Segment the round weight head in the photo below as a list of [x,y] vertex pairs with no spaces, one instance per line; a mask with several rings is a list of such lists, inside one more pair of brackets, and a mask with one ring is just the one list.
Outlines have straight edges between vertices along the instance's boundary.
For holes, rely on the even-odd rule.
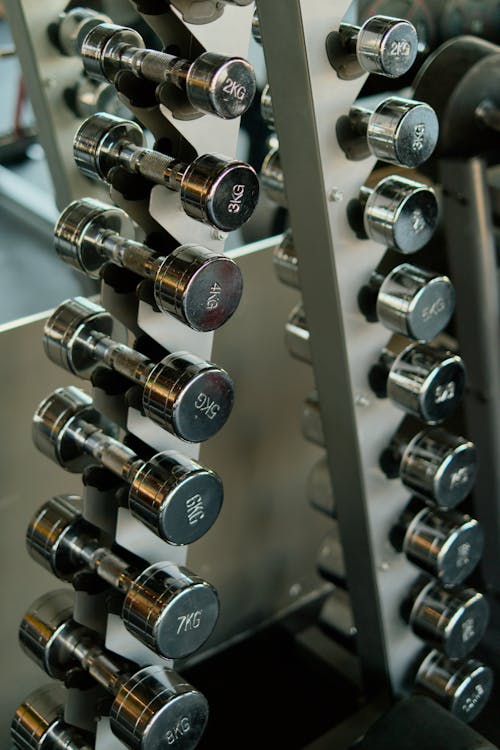
[[64,718],[64,707],[66,700],[65,690],[55,683],[43,687],[31,693],[17,709],[11,725],[11,738],[13,743],[18,750],[50,750],[51,745],[46,743],[59,736],[61,731],[65,729]]
[[462,397],[465,387],[465,369],[461,358],[449,352],[441,357],[426,379],[420,397],[420,414],[424,421],[431,425],[442,422],[455,411]]
[[208,720],[208,703],[206,698],[176,673],[161,666],[144,667],[121,684],[110,711],[111,730],[130,750],[163,750],[167,747],[174,746],[180,750],[194,750],[200,742]]
[[217,594],[213,587],[184,568],[180,568],[172,563],[159,563],[146,568],[137,578],[130,588],[125,598],[122,611],[122,619],[127,629],[145,645],[164,657],[174,659],[185,658],[199,649],[211,635],[217,622],[219,611],[219,602]]
[[111,20],[105,15],[97,12],[92,9],[79,7],[75,7],[70,10],[60,14],[58,24],[58,33],[59,45],[64,54],[71,56],[79,55],[80,51],[80,42],[82,35],[85,36],[93,26]]
[[231,317],[238,307],[243,292],[243,279],[240,269],[234,261],[227,257],[197,245],[185,245],[178,248],[163,260],[156,273],[154,290],[156,303],[163,311],[173,314],[194,330],[205,332],[218,329]]
[[480,642],[486,630],[489,619],[489,606],[484,596],[473,590],[469,589],[460,592],[456,607],[456,612],[451,616],[447,625],[444,644],[444,653],[451,658],[463,658],[472,652]]
[[167,542],[176,545],[190,544],[204,535],[212,527],[218,516],[223,502],[223,485],[217,474],[175,451],[168,451],[157,455],[143,465],[136,475],[130,487],[129,506],[132,513],[155,533]]
[[71,425],[73,420],[80,418],[91,424],[105,429],[108,434],[114,434],[116,428],[94,409],[92,399],[80,389],[71,386],[58,389],[40,403],[34,415],[32,434],[34,445],[45,455],[69,471],[76,473],[82,472],[86,467],[95,463],[95,459],[83,452],[69,433]]
[[106,181],[109,173],[112,168],[118,165],[119,154],[121,145],[144,146],[144,136],[140,127],[132,121],[121,119],[109,114],[100,113],[91,116],[84,121],[75,135],[73,146],[74,159],[79,169],[89,177]]
[[88,378],[99,363],[91,354],[88,343],[94,333],[109,336],[113,328],[113,319],[103,308],[82,297],[77,297],[65,301],[56,309],[45,324],[43,342],[45,352],[49,359],[57,365],[83,378]]
[[[439,580],[445,585],[457,585],[463,582],[473,572],[481,559],[484,547],[484,537],[481,527],[477,521],[466,516],[458,516],[454,529],[451,529],[447,540],[439,552],[438,559]],[[454,515],[448,511],[444,520],[449,522],[453,520]]]
[[358,61],[362,68],[367,72],[386,76],[392,78],[397,78],[407,73],[415,61],[418,50],[418,37],[415,27],[409,21],[386,16],[374,16],[366,21],[360,29],[357,38],[356,49]]
[[475,484],[478,471],[478,459],[476,447],[469,441],[458,439],[456,444],[450,447],[449,451],[442,458],[433,477],[433,494],[440,506],[446,508],[453,508],[463,501],[471,492]]
[[50,676],[56,679],[63,679],[66,672],[71,664],[67,654],[61,644],[62,639],[67,630],[75,626],[72,619],[73,614],[74,596],[72,591],[66,589],[49,592],[37,599],[31,606],[22,619],[19,631],[19,639],[21,647],[34,662]]
[[196,110],[215,115],[224,119],[234,119],[245,113],[251,105],[255,96],[257,87],[254,69],[246,59],[235,57],[228,57],[214,53],[206,52],[197,58],[189,68],[186,81],[186,90],[189,101]]
[[155,422],[187,442],[203,442],[217,433],[225,424],[231,412],[234,399],[234,390],[233,383],[227,372],[187,352],[178,352],[168,356],[154,367],[147,379],[143,393],[143,406],[145,414]]
[[26,535],[27,549],[33,559],[52,573],[63,580],[70,579],[75,572],[79,569],[79,565],[72,560],[71,549],[71,540],[75,537],[80,538],[82,533],[88,525],[82,518],[82,503],[81,498],[73,496],[57,496],[43,504],[30,521]]
[[124,45],[139,48],[144,48],[144,43],[139,33],[131,29],[108,23],[101,23],[88,32],[81,42],[81,57],[86,72],[92,78],[102,79],[113,83],[116,75],[124,69],[121,60],[121,49]]
[[199,157],[193,161],[184,174],[181,185],[181,198],[185,211],[189,216],[226,232],[236,230],[249,220],[257,205],[259,194],[259,181],[255,170],[246,163],[214,154],[210,154]]
[[439,124],[434,110],[427,104],[395,97],[391,97],[383,101],[370,116],[367,133],[368,145],[374,156],[393,164],[410,167],[417,167],[428,159],[432,154],[436,146],[439,134]]
[[54,235],[56,252],[63,261],[93,278],[99,278],[99,271],[104,263],[109,259],[103,252],[101,248],[101,237],[108,233],[116,234],[129,238],[134,238],[135,234],[133,224],[125,211],[90,198],[86,198],[81,200],[72,202],[61,214],[55,226]]

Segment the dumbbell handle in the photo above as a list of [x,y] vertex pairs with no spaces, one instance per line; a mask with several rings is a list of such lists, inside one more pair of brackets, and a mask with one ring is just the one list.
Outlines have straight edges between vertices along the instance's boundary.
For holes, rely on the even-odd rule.
[[92,236],[90,231],[82,238],[85,242],[91,242],[103,257],[131,271],[144,278],[154,280],[158,271],[165,259],[164,257],[159,257],[149,248],[141,243],[125,238],[114,232],[101,231]]
[[175,191],[180,191],[183,177],[187,170],[189,165],[178,161],[174,158],[148,148],[133,145],[127,138],[124,142],[117,141],[112,148],[116,161],[127,169],[140,175],[146,179]]
[[80,565],[93,572],[115,589],[124,595],[128,592],[140,571],[135,569],[120,557],[107,548],[102,546],[97,539],[92,538],[92,529],[89,524],[88,530],[81,529],[66,540],[66,546],[70,553],[71,562]]
[[131,450],[122,443],[108,435],[101,429],[78,417],[73,417],[67,425],[66,434],[80,450],[92,456],[102,465],[127,482],[131,483],[144,462]]
[[134,381],[139,385],[144,386],[156,365],[143,355],[127,346],[115,341],[104,334],[95,331],[86,336],[79,337],[79,344],[84,346],[90,356],[97,361],[101,361],[115,371]]
[[177,86],[181,87],[186,80],[191,64],[188,60],[184,60],[164,52],[145,49],[121,42],[116,45],[112,52],[113,57],[122,69],[128,69],[136,75],[157,83],[169,80]]

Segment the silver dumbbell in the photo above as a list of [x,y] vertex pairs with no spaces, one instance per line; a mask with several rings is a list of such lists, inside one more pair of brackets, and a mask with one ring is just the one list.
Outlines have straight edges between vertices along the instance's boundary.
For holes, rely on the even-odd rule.
[[470,659],[462,661],[451,660],[437,650],[433,650],[424,658],[419,667],[416,678],[416,686],[418,691],[423,691],[446,708],[456,717],[468,723],[474,721],[484,708],[490,697],[492,691],[494,678],[491,669],[475,659]]
[[460,401],[464,392],[466,376],[464,363],[459,356],[441,347],[432,347],[424,343],[411,343],[403,342],[398,351],[387,348],[383,350],[377,364],[372,367],[369,373],[369,383],[376,396],[380,398],[388,397],[397,407],[431,425],[441,423],[454,412]]
[[75,56],[79,54],[79,46],[78,41],[82,35],[86,35],[93,27],[103,23],[110,23],[111,19],[106,15],[88,8],[82,7],[75,7],[70,10],[61,13],[54,24],[49,29],[51,37],[63,54],[70,56]]
[[382,179],[372,188],[362,186],[359,197],[363,215],[364,229],[369,238],[378,243],[390,247],[403,254],[412,254],[423,248],[431,239],[436,229],[439,218],[439,207],[435,191],[431,186],[397,175],[392,175]]
[[411,22],[403,19],[379,15],[369,18],[361,27],[342,23],[337,32],[332,32],[327,38],[327,53],[331,64],[341,79],[351,80],[366,72],[393,78],[402,76],[409,71],[415,61],[418,50],[418,38],[416,29]]
[[152,531],[167,542],[177,545],[189,544],[204,535],[217,519],[222,504],[223,494],[222,482],[214,472],[175,451],[166,451],[155,455],[145,462],[133,451],[113,437],[117,428],[95,410],[91,397],[74,387],[59,388],[39,404],[33,420],[33,439],[36,447],[46,456],[70,472],[78,473],[95,464],[101,465],[129,484],[128,506],[132,514]]
[[94,746],[93,739],[85,737],[79,729],[66,723],[64,719],[64,708],[66,700],[66,693],[62,686],[54,683],[40,688],[29,695],[17,709],[11,724],[10,736],[16,750],[93,750]]
[[427,342],[433,339],[447,327],[453,314],[455,306],[455,290],[450,280],[446,275],[428,271],[412,264],[404,263],[394,268],[385,276],[376,272],[372,274],[367,285],[362,288],[358,296],[358,302],[361,311],[369,322],[377,321],[393,332],[412,339]]
[[198,443],[209,439],[223,427],[231,412],[234,398],[233,383],[227,372],[193,354],[184,351],[170,353],[158,363],[152,361],[142,354],[110,337],[113,327],[113,319],[103,308],[82,297],[64,301],[54,312],[45,323],[43,341],[45,352],[50,360],[57,365],[82,378],[89,378],[96,367],[102,364],[127,378],[141,389],[141,401],[144,414],[161,427],[185,441]]
[[169,313],[194,330],[205,332],[215,330],[224,324],[235,312],[241,299],[243,288],[242,274],[236,263],[226,256],[195,244],[182,245],[165,256],[158,256],[147,246],[134,240],[135,229],[127,214],[121,209],[88,198],[72,202],[61,214],[55,226],[55,245],[57,253],[64,261],[93,278],[98,278],[100,270],[104,264],[110,261],[140,276],[153,282],[155,303],[162,312]]
[[64,94],[64,98],[68,106],[78,118],[85,118],[98,112],[104,112],[121,117],[130,117],[130,111],[121,101],[118,96],[115,88],[110,84],[89,79],[87,76],[81,75],[74,85],[65,90]]
[[131,173],[140,175],[151,182],[180,193],[181,204],[186,214],[194,219],[211,225],[223,231],[231,231],[239,228],[251,217],[258,201],[259,185],[257,176],[253,168],[244,162],[215,154],[208,154],[198,157],[188,165],[172,157],[146,147],[143,131],[136,123],[104,114],[98,114],[90,117],[81,125],[74,139],[73,152],[77,166],[86,176],[108,182],[112,169],[119,166]]
[[351,108],[348,117],[341,118],[337,125],[337,134],[340,145],[349,160],[358,160],[367,158],[370,154],[378,159],[399,166],[416,167],[429,159],[435,149],[439,135],[439,123],[434,110],[426,103],[398,97],[389,97],[383,101],[373,110],[356,105]]
[[192,62],[163,52],[147,49],[140,34],[133,29],[107,23],[94,26],[85,36],[79,35],[80,51],[85,70],[90,77],[114,82],[119,72],[128,71],[140,78],[160,84],[168,81],[182,91],[196,112],[214,115],[224,119],[237,118],[246,112],[251,105],[256,92],[255,72],[249,62],[240,57],[230,57],[206,51]]
[[146,646],[160,655],[172,659],[184,658],[198,650],[212,633],[217,621],[219,610],[218,596],[212,586],[185,568],[169,562],[144,565],[141,569],[101,545],[99,529],[83,519],[81,498],[60,496],[51,499],[38,510],[29,523],[26,537],[29,554],[41,565],[62,580],[69,581],[82,570],[94,573],[123,595],[121,618],[127,630]]
[[188,750],[196,747],[204,731],[208,718],[208,705],[205,697],[174,671],[161,666],[142,667],[105,649],[97,633],[73,621],[73,593],[66,590],[47,593],[34,602],[23,618],[19,632],[20,644],[27,655],[53,679],[63,680],[70,669],[78,668],[87,673],[113,697],[110,713],[110,726],[115,736],[131,750],[155,750],[175,743],[176,747]]

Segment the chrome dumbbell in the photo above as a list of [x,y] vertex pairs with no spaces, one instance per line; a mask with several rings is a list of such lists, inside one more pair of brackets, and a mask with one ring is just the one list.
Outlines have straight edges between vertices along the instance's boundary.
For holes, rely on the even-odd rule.
[[478,459],[477,450],[473,443],[465,438],[454,435],[442,429],[425,430],[414,434],[403,427],[395,434],[387,448],[381,454],[380,465],[387,477],[392,479],[399,478],[408,489],[425,500],[447,509],[454,508],[468,496],[474,487],[478,470]]
[[185,441],[202,442],[213,436],[223,427],[231,412],[234,398],[233,383],[226,371],[186,351],[170,353],[158,363],[110,337],[113,327],[113,319],[103,308],[82,297],[77,297],[62,303],[49,318],[44,327],[44,349],[49,359],[57,365],[82,378],[89,378],[96,367],[102,364],[129,379],[141,389],[141,403],[144,414],[161,427]]
[[477,520],[455,511],[445,511],[427,507],[417,500],[412,500],[406,508],[392,532],[391,539],[396,549],[404,553],[408,560],[446,586],[456,586],[462,583],[475,569],[481,558],[484,545],[484,538],[482,530]]
[[463,395],[466,377],[464,364],[459,356],[442,348],[433,347],[423,343],[413,343],[405,346],[398,353],[388,348],[384,349],[377,364],[372,367],[369,374],[369,383],[376,396],[380,398],[388,397],[397,407],[431,425],[441,423],[454,412]]
[[86,118],[98,112],[105,112],[120,117],[130,117],[130,110],[122,103],[115,89],[110,83],[92,80],[82,74],[75,84],[67,88],[64,93],[64,98],[66,103],[73,113],[79,118]]
[[77,728],[68,724],[64,720],[64,710],[66,699],[65,690],[59,685],[54,683],[40,688],[29,695],[26,699],[17,709],[11,724],[10,736],[14,746],[18,750],[93,750],[94,746],[93,739],[88,738]]
[[140,78],[160,84],[168,82],[180,89],[196,112],[214,115],[224,119],[237,118],[246,112],[251,105],[256,92],[255,72],[249,62],[240,57],[230,57],[206,51],[192,62],[163,52],[147,49],[140,34],[133,29],[104,22],[93,27],[86,35],[79,34],[80,52],[85,70],[90,77],[114,82],[120,72],[127,71]]
[[433,650],[424,658],[419,667],[416,677],[416,689],[427,694],[446,708],[455,716],[468,723],[474,721],[484,708],[490,697],[493,686],[493,673],[491,669],[475,659],[470,659],[462,661],[451,660],[437,650]]
[[412,590],[402,608],[403,616],[416,635],[432,647],[437,648],[449,658],[460,659],[469,655],[478,645],[485,633],[489,619],[489,606],[483,595],[473,589],[447,589],[434,580],[423,584],[419,582]]
[[136,123],[104,114],[96,114],[85,120],[75,136],[73,150],[77,166],[85,174],[94,179],[108,181],[112,169],[119,166],[154,183],[180,193],[181,204],[186,214],[192,218],[211,225],[223,231],[232,231],[242,226],[251,216],[258,202],[259,184],[255,171],[246,163],[215,154],[207,154],[196,158],[188,165],[162,153],[146,148],[143,131]]
[[437,227],[439,218],[439,204],[434,189],[429,185],[397,175],[392,175],[381,179],[372,189],[364,185],[360,190],[359,201],[363,216],[362,220],[365,233],[373,241],[389,247],[403,254],[412,254],[423,248],[431,239]]
[[219,610],[218,596],[212,586],[186,569],[169,562],[144,565],[141,569],[101,545],[99,529],[83,519],[81,498],[60,496],[51,499],[39,509],[29,523],[26,537],[29,554],[40,564],[62,580],[69,581],[82,570],[94,573],[123,595],[121,618],[127,630],[146,646],[160,655],[172,659],[184,658],[198,650],[212,633],[217,621]]
[[98,278],[100,270],[104,264],[110,261],[152,282],[155,303],[162,312],[169,313],[194,330],[207,332],[219,328],[234,314],[240,302],[243,288],[242,274],[236,263],[226,256],[195,244],[182,245],[166,255],[158,257],[148,246],[134,241],[135,229],[127,214],[121,209],[90,199],[85,199],[71,203],[61,214],[55,226],[55,245],[57,253],[64,261],[93,278]]
[[378,159],[399,166],[416,167],[430,158],[436,146],[439,135],[439,124],[434,109],[425,103],[398,97],[390,97],[382,101],[373,111],[358,105],[352,107],[347,117],[341,118],[337,124],[337,133],[339,144],[348,159],[357,160],[367,158],[370,154]]
[[402,76],[409,71],[415,61],[418,50],[418,38],[416,29],[411,22],[403,19],[379,15],[369,18],[361,27],[342,23],[337,32],[332,32],[327,38],[327,52],[330,62],[341,79],[352,80],[365,72],[395,78]]
[[81,37],[86,35],[94,27],[102,23],[111,23],[111,19],[106,15],[86,7],[75,7],[67,11],[60,13],[56,21],[49,26],[49,36],[62,53],[68,56],[75,56],[79,54],[79,46],[78,41]]
[[446,328],[450,321],[455,307],[455,291],[450,279],[445,275],[428,271],[417,266],[406,263],[393,268],[387,275],[373,273],[367,285],[360,290],[358,301],[361,312],[369,322],[379,322],[393,332],[412,339],[428,342],[434,338]]
[[204,535],[217,519],[223,500],[222,482],[214,472],[175,451],[166,451],[155,455],[148,461],[141,460],[138,455],[113,437],[117,428],[95,410],[91,398],[76,387],[59,388],[39,404],[33,420],[33,439],[36,447],[45,455],[70,472],[77,473],[96,463],[103,466],[129,484],[128,506],[132,514],[152,531],[167,542],[177,545],[189,544]]
[[105,649],[98,634],[73,620],[73,593],[66,590],[47,593],[34,602],[23,618],[19,632],[20,644],[27,655],[53,679],[64,680],[69,669],[82,669],[114,697],[109,714],[111,730],[119,740],[132,750],[152,750],[173,744],[184,750],[195,748],[203,734],[208,718],[208,705],[205,697],[174,671],[161,666],[142,667]]

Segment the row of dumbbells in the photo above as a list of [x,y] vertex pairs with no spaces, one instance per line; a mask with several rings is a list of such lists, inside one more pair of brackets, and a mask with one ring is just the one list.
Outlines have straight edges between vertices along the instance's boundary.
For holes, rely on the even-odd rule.
[[[120,427],[98,411],[91,398],[77,387],[58,389],[40,404],[33,419],[33,439],[38,449],[66,470],[83,474],[84,482],[100,491],[104,502],[125,506],[144,526],[170,545],[186,545],[202,537],[216,521],[223,501],[223,486],[219,475],[176,450],[156,452],[130,436],[119,441]],[[59,579],[88,594],[115,591],[106,597],[108,611],[119,615],[127,631],[158,656],[181,660],[197,651],[213,632],[219,613],[219,600],[214,587],[185,568],[169,562],[150,564],[116,545],[103,531],[84,519],[84,502],[80,497],[60,496],[44,504],[31,520],[26,537],[30,555]],[[129,337],[103,307],[80,297],[63,302],[50,317],[44,328],[44,349],[50,360],[108,394],[124,396],[124,403],[181,441],[199,444],[216,434],[228,420],[233,404],[233,382],[226,371],[188,351],[166,351],[143,335],[130,347]],[[106,649],[101,635],[73,620],[73,593],[57,590],[38,599],[24,617],[19,631],[22,648],[51,677],[75,688],[101,685],[111,696],[109,711],[111,730],[128,748],[150,750],[173,744],[184,749],[196,747],[209,717],[205,698],[172,669],[161,666],[142,667]],[[55,226],[55,247],[60,258],[92,278],[105,277],[110,267],[125,269],[134,280],[138,298],[196,332],[211,332],[221,327],[237,309],[243,290],[241,272],[232,259],[194,243],[175,246],[165,241],[163,250],[137,241],[138,232],[125,210],[86,198],[69,204]],[[208,114],[227,119],[239,117],[250,106],[256,90],[254,73],[247,60],[205,52],[192,62],[147,48],[137,31],[118,26],[93,11],[77,8],[61,15],[49,34],[64,54],[81,56],[86,79],[119,87],[121,74],[132,75],[155,88],[157,103],[169,106],[172,88],[190,118]],[[74,160],[87,177],[110,183],[117,170],[180,193],[180,206],[188,217],[209,225],[218,234],[236,229],[249,219],[258,201],[259,185],[255,172],[247,163],[208,153],[187,163],[146,147],[145,135],[137,123],[100,112],[85,120],[74,138]],[[31,696],[18,711],[12,725],[12,739],[19,748],[91,747],[94,741],[64,722],[63,696],[54,686]],[[233,1],[232,5],[247,5],[249,0]]]
[[[414,495],[394,527],[390,541],[422,574],[401,606],[401,617],[432,650],[412,668],[409,680],[447,706],[455,714],[470,722],[479,713],[492,690],[492,671],[469,656],[481,640],[488,624],[489,608],[484,596],[473,589],[460,587],[476,567],[482,555],[483,534],[477,521],[453,509],[467,497],[474,485],[477,472],[477,451],[471,442],[439,428],[421,430],[419,422],[439,426],[458,407],[465,385],[465,368],[459,355],[431,342],[446,329],[454,313],[455,293],[450,278],[410,263],[404,263],[383,274],[376,270],[358,296],[359,309],[369,323],[380,322],[394,335],[369,373],[369,384],[377,397],[387,397],[408,415],[397,434],[381,456],[380,465],[388,478],[399,478]],[[337,124],[338,142],[348,159],[362,159],[370,155],[400,167],[416,168],[432,155],[440,129],[433,109],[424,103],[391,96],[371,111],[356,105]],[[357,203],[349,205],[349,223],[359,239],[367,238],[404,255],[416,253],[430,241],[438,224],[438,201],[432,186],[398,175],[390,175],[370,187],[362,186]],[[407,73],[416,58],[418,42],[415,30],[408,21],[376,16],[360,27],[344,26],[327,37],[327,56],[340,79],[352,79],[365,72],[394,77]],[[318,559],[319,573],[336,587],[321,611],[320,622],[327,632],[355,650],[356,628],[350,606],[346,573],[327,458],[325,454],[313,468],[308,481],[309,503],[332,519],[334,526],[322,545]],[[301,303],[292,312],[286,326],[286,343],[292,356],[311,365],[310,336],[304,309]],[[277,139],[262,166],[262,183],[270,199],[287,208],[286,187]],[[300,270],[291,229],[273,255],[278,279],[300,291]],[[325,447],[318,397],[313,393],[307,401],[303,419],[304,436]],[[270,88],[265,88],[261,102],[262,116],[272,131],[275,127]]]

